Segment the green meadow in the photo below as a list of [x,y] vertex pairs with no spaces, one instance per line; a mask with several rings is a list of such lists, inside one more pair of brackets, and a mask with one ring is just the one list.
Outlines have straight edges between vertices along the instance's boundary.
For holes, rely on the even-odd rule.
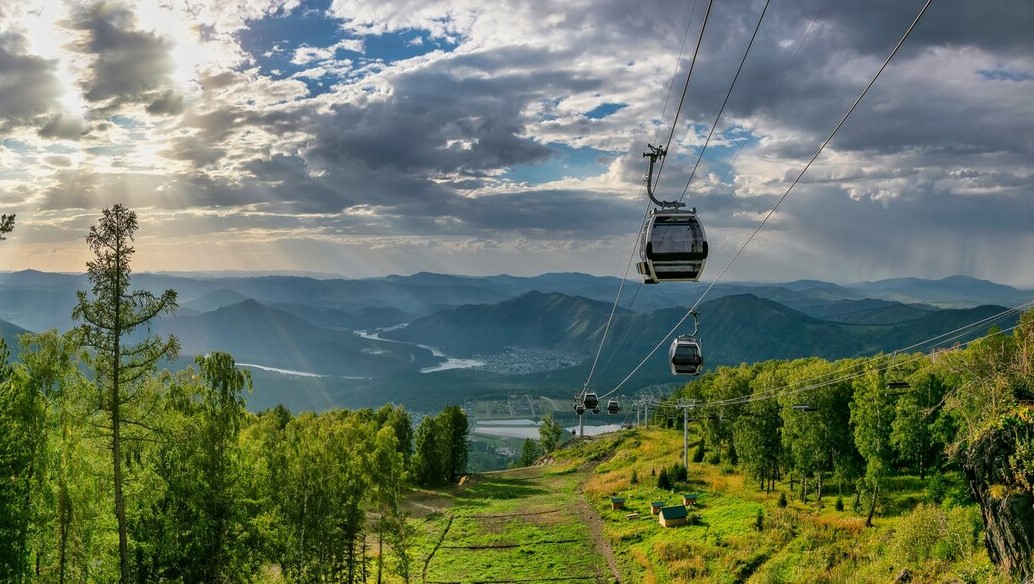
[[[865,528],[864,505],[854,505],[854,490],[831,482],[819,502],[813,495],[806,502],[793,499],[787,482],[778,482],[772,492],[762,491],[732,466],[690,462],[686,479],[667,490],[657,489],[657,474],[683,459],[681,431],[643,428],[575,441],[532,467],[470,476],[465,484],[438,491],[415,491],[409,504],[418,542],[414,551],[423,583],[437,583],[585,581],[642,583],[919,582],[1008,583],[992,566],[983,547],[979,509],[967,499],[957,477],[942,505],[927,504],[927,485],[916,477],[899,477],[890,482],[872,528]],[[698,493],[697,503],[689,509],[689,524],[665,529],[649,511],[652,500],[681,505],[683,493]],[[611,496],[623,496],[625,509],[612,509]],[[698,438],[690,435],[691,452]]]

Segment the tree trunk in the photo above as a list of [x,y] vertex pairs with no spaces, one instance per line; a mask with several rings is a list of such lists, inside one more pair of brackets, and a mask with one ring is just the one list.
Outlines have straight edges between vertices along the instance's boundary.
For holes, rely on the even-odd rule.
[[817,506],[820,507],[822,506],[822,493],[823,479],[823,475],[822,471],[817,471]]
[[[120,423],[120,411],[117,368],[116,367],[113,380],[111,413],[112,431],[112,446],[115,514],[117,519],[119,543],[120,579],[121,584],[129,584],[129,570],[127,525],[123,486]],[[116,360],[119,355],[116,350]]]
[[972,491],[980,506],[985,533],[985,546],[992,562],[1004,568],[1019,582],[1026,584],[1034,584],[1034,526],[1034,493],[1020,485],[1009,466],[1009,458],[1015,455],[1015,441],[1011,429],[993,428],[982,435],[972,443],[965,455],[963,469]]
[[872,496],[870,506],[865,524],[866,527],[872,527],[872,517],[873,519],[878,494],[879,486],[878,482],[873,485]]

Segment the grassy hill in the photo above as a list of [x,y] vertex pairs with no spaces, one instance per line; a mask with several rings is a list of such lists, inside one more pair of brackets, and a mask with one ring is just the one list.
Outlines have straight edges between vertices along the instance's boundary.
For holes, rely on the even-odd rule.
[[[417,564],[425,567],[425,582],[543,582],[566,581],[652,583],[890,582],[894,581],[1007,583],[990,563],[981,542],[979,511],[957,483],[943,505],[926,505],[926,484],[911,476],[895,480],[872,528],[864,528],[864,513],[852,510],[852,492],[845,486],[843,511],[836,510],[836,485],[820,502],[791,500],[782,508],[778,495],[789,492],[788,484],[779,483],[775,492],[764,493],[730,466],[690,463],[688,481],[667,492],[656,488],[655,472],[681,460],[682,433],[672,429],[633,429],[572,443],[536,467],[479,475],[465,485],[441,491],[415,491],[408,501],[418,539]],[[694,524],[665,529],[649,511],[650,501],[677,504],[688,490],[699,494],[698,504],[689,511]],[[611,510],[611,495],[624,496],[626,509]]]

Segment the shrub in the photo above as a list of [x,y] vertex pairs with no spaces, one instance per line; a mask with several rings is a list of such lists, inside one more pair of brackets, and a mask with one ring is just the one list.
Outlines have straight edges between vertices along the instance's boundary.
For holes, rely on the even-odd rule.
[[910,513],[902,518],[894,535],[892,550],[898,557],[911,562],[933,558],[952,561],[962,557],[973,548],[980,528],[980,521],[974,508],[955,507],[948,510],[932,505],[920,504]]
[[732,464],[726,463],[721,468],[721,473],[726,475],[730,475],[735,473],[735,468]]
[[720,453],[718,451],[714,451],[709,455],[707,457],[707,461],[709,464],[716,465],[720,463],[721,461]]
[[927,481],[927,485],[926,489],[928,502],[939,504],[943,501],[947,493],[949,485],[943,474],[937,472],[930,475]]
[[630,479],[630,483],[631,485],[635,485],[639,483],[639,479],[636,470],[633,468]]
[[756,513],[754,525],[756,531],[763,531],[764,527],[764,512],[762,508],[759,508]]
[[692,461],[696,463],[699,463],[703,461],[705,456],[705,448],[704,441],[702,438],[698,443],[697,447],[693,454]]
[[841,495],[836,498],[835,505],[836,512],[837,511],[844,511],[844,503]]
[[672,485],[668,470],[663,467],[657,477],[657,488],[663,490],[672,490]]
[[675,463],[669,471],[669,478],[674,482],[686,482],[688,479],[688,472],[687,467],[680,463]]
[[782,508],[786,508],[788,504],[787,498],[785,492],[780,492],[780,495],[778,501],[778,507]]

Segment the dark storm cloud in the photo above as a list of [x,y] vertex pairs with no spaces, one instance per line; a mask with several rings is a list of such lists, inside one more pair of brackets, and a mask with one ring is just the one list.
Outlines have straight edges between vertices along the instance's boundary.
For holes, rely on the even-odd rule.
[[33,55],[26,54],[24,37],[11,33],[0,33],[0,131],[36,126],[46,114],[56,108],[61,88],[55,74],[54,63]]
[[[524,135],[526,121],[521,111],[532,101],[555,92],[588,91],[603,84],[601,79],[572,77],[563,71],[549,70],[531,73],[521,64],[545,60],[547,55],[538,51],[501,49],[472,55],[463,55],[393,77],[392,99],[358,106],[334,105],[334,116],[321,125],[307,158],[319,166],[331,166],[344,159],[357,160],[374,169],[385,167],[408,173],[471,173],[519,164],[543,161],[551,155],[551,149]],[[492,72],[510,68],[519,72],[500,75]]]
[[169,42],[154,34],[138,29],[135,14],[128,6],[118,3],[103,2],[89,7],[77,14],[71,26],[88,34],[86,42],[76,49],[94,56],[93,71],[84,88],[84,96],[88,101],[100,104],[106,110],[114,110],[126,103],[143,103],[168,102],[171,98],[163,89],[174,66],[169,52],[172,48]]

